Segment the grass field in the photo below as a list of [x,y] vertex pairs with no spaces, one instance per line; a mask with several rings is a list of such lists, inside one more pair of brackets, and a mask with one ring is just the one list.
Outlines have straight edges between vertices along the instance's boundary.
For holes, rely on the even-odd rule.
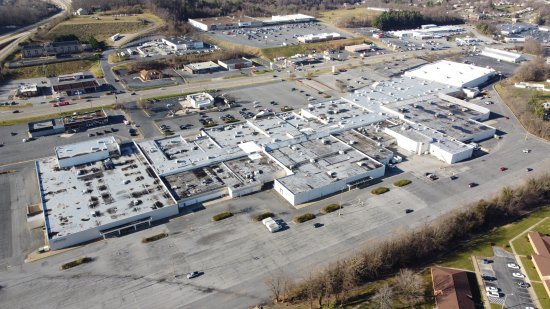
[[0,110],[16,110],[18,109],[31,107],[34,105],[31,103],[23,103],[25,104],[11,105],[6,105],[0,106]]
[[[6,69],[5,72],[10,78],[17,79],[24,79],[40,77],[45,77],[56,76],[64,74],[68,74],[78,72],[91,70],[93,66],[97,65],[97,61],[89,60],[77,60],[75,61],[71,61],[45,65],[41,66],[36,66],[26,67],[14,69]],[[95,74],[99,72],[91,72]]]
[[[117,33],[126,34],[137,32],[153,26],[154,24],[163,23],[159,18],[151,14],[141,14],[133,16],[124,16],[120,17],[108,16],[92,16],[74,17],[54,27],[47,35],[50,40],[57,36],[74,34],[82,40],[86,40],[93,36],[99,41],[106,40],[113,35]],[[95,20],[95,17],[100,18]]]
[[509,241],[516,236],[537,222],[546,217],[550,216],[550,208],[544,208],[535,212],[523,219],[513,223],[497,228],[486,234],[476,238],[463,244],[463,246],[454,253],[445,258],[438,263],[444,266],[459,268],[473,271],[473,267],[471,259],[471,255],[480,256],[492,256],[493,254],[491,247],[491,243],[511,251],[509,247]]
[[550,94],[532,89],[527,89],[515,88],[512,81],[506,80],[495,85],[495,89],[522,124],[530,133],[545,139],[550,140],[550,122],[542,120],[542,116],[535,115],[534,107],[529,105],[529,101],[534,98],[538,107],[541,108],[542,103],[550,101]]
[[85,108],[72,111],[68,112],[63,112],[44,115],[19,119],[0,121],[0,126],[8,126],[36,121],[48,119],[61,117],[70,115],[74,113],[82,113],[94,111],[101,109],[105,110],[112,109],[112,104],[107,106],[97,107]]
[[267,59],[272,59],[278,57],[289,57],[298,54],[304,54],[314,50],[318,52],[327,50],[332,49],[338,49],[342,47],[347,45],[351,45],[363,43],[367,41],[365,38],[347,38],[349,39],[344,39],[325,42],[302,44],[277,47],[262,49],[261,54]]
[[350,18],[363,19],[368,19],[373,20],[383,12],[378,11],[374,11],[363,7],[364,8],[359,8],[341,9],[321,12],[320,20],[334,25],[339,26],[342,20]]

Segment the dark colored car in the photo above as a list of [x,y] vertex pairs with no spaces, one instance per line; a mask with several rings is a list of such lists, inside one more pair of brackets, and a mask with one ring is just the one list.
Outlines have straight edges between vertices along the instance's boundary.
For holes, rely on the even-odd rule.
[[405,209],[405,213],[408,214],[413,212],[415,210],[411,209]]
[[199,276],[200,274],[200,272],[196,271],[194,271],[187,274],[187,279],[191,279]]
[[468,184],[469,188],[472,188],[478,186],[478,184],[474,182],[472,182]]
[[318,228],[323,226],[323,224],[321,223],[314,223],[313,227],[314,225],[314,228]]

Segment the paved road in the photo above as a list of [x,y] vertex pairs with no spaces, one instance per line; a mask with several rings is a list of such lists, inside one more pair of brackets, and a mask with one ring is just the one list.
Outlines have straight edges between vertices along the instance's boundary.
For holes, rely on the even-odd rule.
[[[136,96],[129,93],[118,94],[118,103],[127,103],[136,101],[140,97],[144,98],[182,93],[194,92],[198,92],[210,89],[227,89],[258,84],[282,82],[283,78],[288,78],[288,73],[280,72],[275,72],[272,74],[265,74],[253,76],[245,76],[238,78],[225,79],[221,78],[200,82],[157,89],[152,89],[136,92]],[[358,65],[362,63],[370,64],[377,63],[394,58],[403,58],[425,56],[426,51],[410,51],[397,54],[388,54],[373,56],[366,59],[353,59],[343,62],[332,62],[315,65],[315,69],[323,72],[328,73],[333,65],[344,68],[350,65]],[[32,107],[23,109],[20,114],[13,114],[9,111],[0,112],[0,120],[17,119],[21,119],[53,113],[52,106],[36,104]],[[95,99],[91,102],[83,104],[76,104],[63,107],[64,111],[72,111],[92,106],[97,107],[106,106],[115,103],[115,97],[111,95]],[[116,84],[114,81],[115,77],[110,72],[109,64],[104,60],[102,62],[107,80]],[[430,53],[443,54],[461,51],[460,47],[442,51],[434,51]],[[304,78],[305,70],[297,74],[298,78]],[[118,84],[117,88],[120,89]]]
[[[504,186],[515,186],[531,174],[546,172],[550,167],[550,159],[546,155],[550,150],[550,145],[525,134],[514,118],[495,118],[493,124],[508,134],[500,140],[490,140],[480,144],[491,151],[485,156],[450,166],[429,157],[410,155],[397,167],[403,171],[395,176],[382,179],[380,184],[390,187],[392,182],[403,177],[414,181],[408,186],[392,190],[382,196],[372,196],[367,189],[350,191],[295,210],[272,190],[215,204],[198,211],[181,216],[148,230],[123,237],[94,243],[31,264],[10,263],[10,268],[0,269],[0,284],[4,287],[0,296],[0,306],[19,308],[42,306],[47,307],[80,308],[118,307],[123,308],[151,307],[172,308],[244,308],[268,301],[269,295],[264,282],[271,272],[287,272],[297,279],[316,269],[371,243],[397,233],[406,233],[411,229],[429,222],[468,203],[494,195]],[[320,216],[316,221],[325,224],[322,228],[314,229],[311,223],[297,225],[290,223],[288,229],[272,235],[262,226],[248,219],[251,212],[270,210],[287,223],[295,216],[307,212],[319,213],[321,207],[340,200],[346,202],[341,216],[334,214]],[[84,255],[95,257],[95,262],[67,271],[59,271],[59,264]],[[161,231],[169,231],[170,235],[167,239],[147,245],[140,243],[141,238]],[[219,222],[210,222],[211,215],[230,209],[236,214],[233,218]],[[204,275],[192,280],[185,279],[182,275],[191,270],[205,271]],[[441,177],[432,183],[422,175],[426,171],[433,171]],[[506,110],[497,103],[491,106],[495,113],[511,116]],[[477,181],[479,186],[469,190],[467,183]],[[404,208],[414,208],[414,213],[405,214]],[[533,149],[528,155],[521,152],[523,148]],[[510,169],[504,172],[498,170],[502,164]],[[451,174],[458,175],[457,181],[448,179]],[[533,172],[525,172],[526,167],[534,168]]]
[[20,43],[26,40],[35,32],[37,28],[47,23],[52,20],[65,14],[68,9],[70,8],[71,0],[53,0],[54,3],[61,8],[61,12],[46,19],[29,26],[19,29],[9,34],[0,37],[0,43],[9,41],[15,38],[15,40],[0,50],[0,62],[3,60],[17,49]]

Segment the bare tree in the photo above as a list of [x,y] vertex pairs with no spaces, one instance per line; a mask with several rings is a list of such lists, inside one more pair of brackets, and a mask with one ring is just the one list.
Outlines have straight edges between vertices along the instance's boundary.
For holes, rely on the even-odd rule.
[[380,287],[377,291],[373,297],[373,299],[379,309],[391,309],[392,307],[393,300],[394,294],[392,287],[391,287],[386,283]]
[[281,298],[288,290],[291,281],[289,276],[283,272],[273,272],[266,280],[265,282],[271,292],[275,302],[279,302]]
[[549,77],[550,69],[543,57],[538,57],[531,61],[526,61],[518,68],[514,74],[516,80],[525,82],[530,81],[544,81]]
[[327,268],[324,278],[325,280],[325,284],[327,294],[331,294],[335,299],[337,304],[340,300],[340,296],[344,289],[345,273],[345,269],[344,264],[341,260],[331,267]]
[[532,54],[538,56],[544,56],[545,50],[541,43],[532,38],[527,38],[529,39],[526,39],[523,46],[523,50],[525,53]]
[[396,284],[398,289],[403,297],[404,301],[409,304],[415,304],[422,298],[423,294],[423,277],[409,269],[401,269],[397,277]]

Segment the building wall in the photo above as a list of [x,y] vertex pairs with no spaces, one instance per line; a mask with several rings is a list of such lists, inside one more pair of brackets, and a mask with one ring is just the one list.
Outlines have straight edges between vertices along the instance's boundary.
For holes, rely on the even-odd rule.
[[278,193],[290,203],[294,206],[332,194],[339,192],[343,190],[347,190],[347,184],[351,182],[369,177],[375,179],[383,176],[385,171],[385,166],[383,166],[366,172],[361,174],[334,182],[322,187],[320,187],[304,192],[294,194],[277,180],[274,183],[274,190]]
[[456,153],[452,153],[440,147],[437,143],[430,144],[430,154],[438,159],[443,161],[449,164],[451,164],[462,161],[468,159],[472,156],[473,152],[473,147],[466,147],[463,151]]
[[97,227],[72,234],[66,236],[48,240],[51,249],[55,250],[65,248],[86,242],[98,239],[102,237],[100,232],[122,225],[126,224],[149,217],[151,217],[152,221],[156,221],[179,214],[179,210],[177,204],[167,206],[145,213],[130,217]]
[[189,19],[188,22],[193,26],[199,29],[206,31],[210,30],[209,29],[208,25],[204,24],[199,21],[193,19]]
[[60,168],[72,167],[72,166],[84,164],[89,162],[93,162],[109,158],[109,150],[107,149],[105,150],[91,153],[72,157],[60,159],[58,157],[58,163]]
[[493,52],[484,50],[484,51],[481,52],[481,55],[491,58],[507,62],[513,63],[517,63],[519,62],[521,58],[518,54],[518,56],[508,56]]
[[387,134],[395,138],[399,147],[417,154],[423,154],[429,150],[429,143],[420,142],[409,138],[403,135],[399,132],[399,129],[395,129],[385,128],[384,131]]
[[205,193],[201,195],[196,195],[189,197],[181,199],[178,202],[178,207],[181,207],[180,208],[211,200],[219,198],[228,195],[228,189],[226,186],[225,188],[221,188],[217,190]]

